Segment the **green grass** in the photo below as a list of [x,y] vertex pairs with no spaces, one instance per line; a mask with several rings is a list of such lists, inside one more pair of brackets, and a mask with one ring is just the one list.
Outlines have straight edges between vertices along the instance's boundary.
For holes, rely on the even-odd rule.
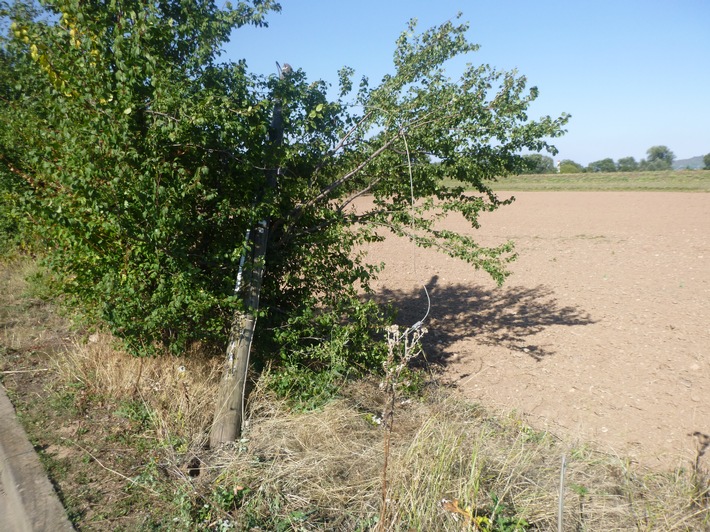
[[592,173],[562,174],[522,175],[503,178],[493,184],[492,188],[496,191],[657,191],[680,192],[710,192],[710,170],[679,170],[677,171],[640,172]]

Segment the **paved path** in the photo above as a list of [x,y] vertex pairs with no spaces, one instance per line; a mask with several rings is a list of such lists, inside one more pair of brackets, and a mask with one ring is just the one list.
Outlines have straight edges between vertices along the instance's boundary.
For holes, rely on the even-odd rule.
[[27,531],[40,532],[63,532],[73,530],[64,510],[26,434],[16,419],[14,408],[6,396],[4,387],[0,383],[0,532],[23,532]]

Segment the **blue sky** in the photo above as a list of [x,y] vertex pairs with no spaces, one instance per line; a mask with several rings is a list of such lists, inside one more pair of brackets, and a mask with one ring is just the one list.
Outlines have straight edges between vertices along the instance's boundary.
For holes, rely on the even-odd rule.
[[641,160],[650,146],[667,145],[679,159],[710,153],[710,0],[435,0],[364,0],[347,2],[334,0],[282,0],[282,12],[269,15],[269,29],[243,28],[234,33],[222,59],[230,60],[246,59],[251,71],[263,74],[275,73],[275,60],[304,70],[310,78],[337,83],[337,70],[346,65],[356,69],[356,76],[366,75],[374,82],[390,71],[395,40],[411,18],[417,18],[421,30],[448,20],[463,11],[462,21],[470,22],[469,39],[482,47],[465,60],[477,64],[486,63],[500,70],[516,69],[541,91],[529,114],[533,118],[565,112],[572,114],[567,134],[554,142],[561,152],[554,159],[571,159],[585,165],[595,160],[631,156]]

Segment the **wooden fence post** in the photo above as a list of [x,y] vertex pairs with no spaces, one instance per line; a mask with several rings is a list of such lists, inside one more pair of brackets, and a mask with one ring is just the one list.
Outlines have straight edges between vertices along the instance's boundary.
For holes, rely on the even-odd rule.
[[[242,283],[245,291],[245,311],[235,313],[232,322],[224,369],[220,383],[214,418],[210,433],[210,447],[216,449],[222,444],[238,440],[241,436],[244,416],[249,359],[255,329],[266,256],[268,245],[270,220],[264,218],[249,234],[246,253],[250,254],[249,265],[244,269],[244,255],[241,260],[236,290],[240,291]],[[269,131],[269,139],[272,150],[276,151],[283,142],[283,102],[279,99],[275,99],[271,125]],[[279,171],[277,165],[267,165],[265,190],[276,188]],[[291,72],[290,66],[285,64],[283,69],[277,64],[281,81]],[[242,273],[245,281],[240,283]]]

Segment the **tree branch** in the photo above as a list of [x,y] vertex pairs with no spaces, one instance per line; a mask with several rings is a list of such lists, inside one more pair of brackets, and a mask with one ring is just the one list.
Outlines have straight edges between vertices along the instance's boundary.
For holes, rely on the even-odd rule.
[[298,216],[300,212],[325,198],[334,190],[359,173],[361,170],[375,159],[395,142],[400,135],[399,131],[398,133],[385,143],[368,157],[354,169],[330,184],[324,189],[314,198],[304,203],[297,204],[288,216]]

